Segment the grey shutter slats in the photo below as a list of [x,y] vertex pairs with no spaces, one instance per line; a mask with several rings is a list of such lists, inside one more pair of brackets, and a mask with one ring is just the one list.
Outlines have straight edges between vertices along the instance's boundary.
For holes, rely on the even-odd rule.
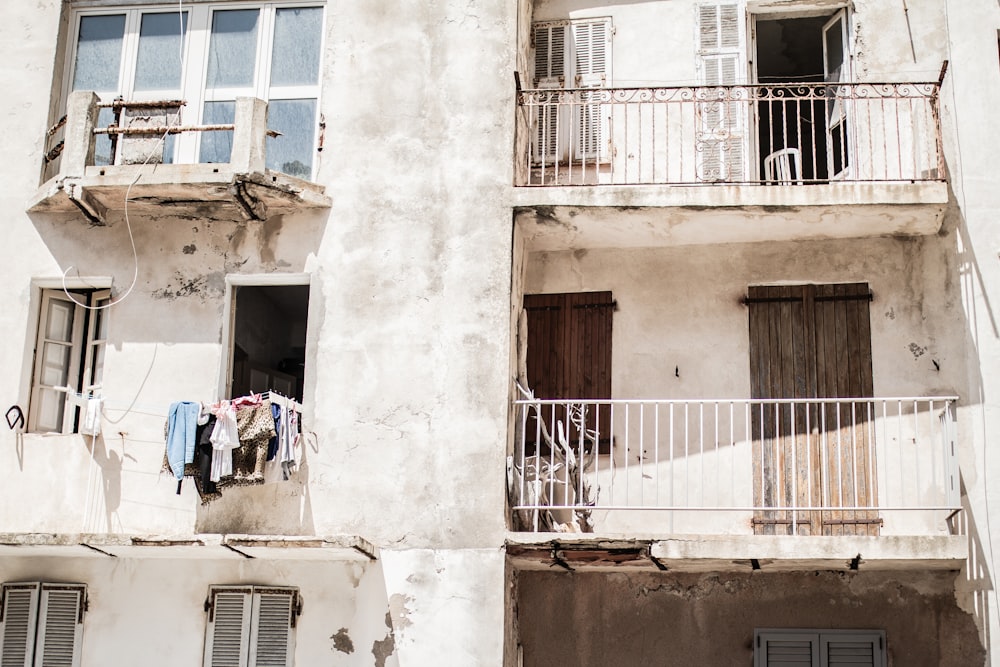
[[754,667],[886,667],[884,632],[879,630],[755,630],[755,644]]
[[85,586],[79,585],[42,584],[35,659],[35,667],[76,667],[80,660],[80,643],[82,636],[82,616],[81,612],[86,592]]
[[881,633],[875,632],[862,633],[820,634],[820,645],[822,658],[821,667],[836,667],[844,665],[870,667],[884,667],[885,663],[882,651]]
[[[572,24],[574,52],[573,57],[575,86],[581,88],[600,88],[605,86],[608,72],[611,28],[608,18],[589,21],[577,21]],[[606,111],[601,104],[581,104],[574,120],[576,126],[575,159],[590,158],[596,159],[605,156],[604,137],[607,133],[604,127],[606,123]],[[582,93],[584,103],[591,93]]]
[[80,663],[83,613],[86,596],[86,586],[82,584],[51,584],[34,582],[4,584],[0,592],[0,667],[78,667]]
[[32,650],[35,634],[40,584],[36,583],[18,584],[4,584],[0,590],[0,612],[2,616],[0,623],[0,667],[32,667]]
[[295,591],[290,589],[282,591],[271,590],[255,594],[254,599],[255,611],[251,647],[252,667],[290,667],[292,658],[291,628],[294,609]]
[[294,647],[292,630],[298,592],[295,588],[240,586],[219,586],[210,588],[210,616],[207,630],[204,667],[292,667]]
[[247,667],[247,647],[250,624],[252,587],[228,587],[224,589],[211,589],[211,615],[207,631],[205,667]]
[[[533,33],[535,48],[534,71],[534,84],[535,88],[558,90],[565,86],[567,24],[538,24],[533,27]],[[559,159],[560,136],[562,131],[560,117],[560,107],[555,105],[559,98],[559,93],[555,92],[546,96],[545,105],[540,107],[536,121],[536,136],[533,154],[536,161],[555,161]]]

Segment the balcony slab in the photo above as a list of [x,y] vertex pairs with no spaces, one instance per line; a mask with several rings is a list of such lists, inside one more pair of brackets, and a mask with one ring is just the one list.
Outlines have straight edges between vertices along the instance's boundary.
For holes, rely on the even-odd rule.
[[46,556],[55,557],[98,557],[196,559],[231,559],[365,561],[376,560],[377,549],[362,537],[350,535],[324,536],[301,536],[202,534],[174,536],[109,534],[18,533],[0,533],[0,557]]
[[935,235],[941,228],[949,198],[947,184],[936,180],[911,183],[833,183],[809,185],[573,186],[514,188],[515,220],[523,233],[528,251],[552,251],[587,248],[619,248],[895,236]]
[[722,535],[715,536],[621,537],[555,533],[510,533],[507,540],[507,554],[518,569],[558,569],[595,571],[660,570],[695,572],[749,571],[757,569],[769,571],[848,570],[960,570],[968,556],[967,538],[956,535],[911,536],[816,536]]
[[156,165],[124,165],[86,168],[85,176],[78,178],[56,177],[43,184],[28,203],[27,210],[34,213],[80,211],[92,224],[104,224],[109,212],[122,211],[127,197],[129,213],[148,217],[193,217],[212,220],[266,220],[269,216],[312,208],[327,208],[332,204],[322,186],[277,172],[270,171],[239,173],[226,164]]

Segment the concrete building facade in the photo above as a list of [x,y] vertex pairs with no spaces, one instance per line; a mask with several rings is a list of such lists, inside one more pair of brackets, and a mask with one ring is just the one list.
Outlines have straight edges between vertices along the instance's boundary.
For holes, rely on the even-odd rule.
[[[991,0],[549,0],[439,2],[42,0],[0,8],[8,91],[5,181],[8,305],[0,316],[8,427],[0,432],[0,643],[3,665],[300,665],[777,665],[989,665],[1000,648],[991,514],[1000,341],[992,305],[1000,284],[990,111],[1000,103],[999,6]],[[265,391],[286,425],[297,414],[301,433],[277,439],[275,460],[242,416],[236,468],[250,460],[248,475],[211,493],[207,466],[180,479],[171,461],[225,465],[225,434],[195,429],[185,404],[223,418],[228,400]]]

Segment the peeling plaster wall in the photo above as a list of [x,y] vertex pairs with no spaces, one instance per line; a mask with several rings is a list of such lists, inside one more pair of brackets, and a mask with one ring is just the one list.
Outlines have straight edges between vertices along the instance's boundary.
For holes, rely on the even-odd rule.
[[601,574],[561,573],[530,571],[518,575],[518,607],[524,667],[569,664],[579,667],[660,665],[750,665],[753,661],[752,641],[754,628],[885,629],[890,665],[920,667],[965,667],[984,663],[973,617],[959,608],[953,594],[955,573],[807,572],[700,575],[664,573]]
[[[763,18],[828,15],[849,4],[853,12],[851,42],[854,56],[855,78],[860,81],[935,81],[942,62],[946,57],[944,12],[941,3],[933,0],[908,0],[908,14],[903,11],[904,3],[869,0],[806,2],[799,0],[751,0],[748,11]],[[626,3],[608,2],[579,3],[572,0],[535,0],[533,12],[534,21],[610,17],[614,28],[611,85],[626,87],[689,85],[698,82],[695,54],[697,49],[696,12],[701,0],[680,0]],[[664,29],[670,30],[665,39]]]
[[[297,619],[295,634],[295,664],[370,667],[376,663],[371,650],[386,634],[384,619],[388,605],[381,566],[377,563],[352,562],[270,561],[259,559],[183,559],[161,558],[138,559],[97,556],[85,558],[46,557],[40,558],[7,557],[0,561],[0,581],[50,581],[88,584],[89,608],[84,617],[82,667],[140,664],[152,667],[202,664],[207,615],[203,607],[211,584],[298,586],[303,600],[303,612]],[[388,654],[382,667],[398,667],[396,656]]]

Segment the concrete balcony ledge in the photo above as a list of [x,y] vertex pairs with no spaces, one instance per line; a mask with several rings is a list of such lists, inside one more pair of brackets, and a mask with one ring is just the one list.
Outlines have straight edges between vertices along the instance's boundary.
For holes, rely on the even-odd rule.
[[569,570],[663,570],[695,572],[742,571],[871,570],[959,570],[968,556],[967,538],[957,535],[913,536],[815,536],[724,535],[716,536],[682,535],[667,537],[622,537],[556,533],[508,534],[506,547],[508,555],[517,567],[524,569],[546,569],[557,567]]
[[[229,163],[183,164],[159,163],[159,158],[149,163],[95,165],[95,133],[99,108],[98,98],[93,93],[83,91],[72,94],[67,109],[62,153],[58,158],[58,169],[27,202],[27,210],[32,213],[59,212],[79,212],[92,224],[106,224],[109,215],[123,212],[128,200],[128,211],[145,218],[176,217],[232,221],[248,220],[263,221],[274,215],[309,209],[331,207],[331,201],[318,184],[266,168],[267,102],[253,98],[239,98],[236,103],[235,121],[232,125],[232,149]],[[130,138],[124,135],[120,141],[127,142]]]
[[377,548],[362,537],[350,535],[318,536],[256,535],[234,534],[198,534],[177,536],[73,533],[0,533],[0,557],[31,556],[141,558],[171,558],[296,560],[355,561],[370,561],[377,559]]
[[884,236],[914,236],[935,234],[940,230],[949,198],[947,184],[941,181],[911,182],[854,182],[801,185],[617,185],[513,188],[512,198],[517,220],[530,250],[555,250],[608,247],[643,247]]

